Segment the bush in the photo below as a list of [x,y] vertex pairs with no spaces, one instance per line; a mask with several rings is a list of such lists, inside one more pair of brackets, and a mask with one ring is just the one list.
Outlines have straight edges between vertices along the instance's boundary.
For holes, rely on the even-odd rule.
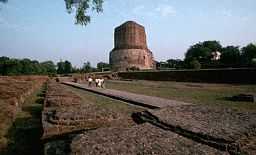
[[189,62],[189,68],[194,69],[201,69],[201,65],[198,60],[193,60]]

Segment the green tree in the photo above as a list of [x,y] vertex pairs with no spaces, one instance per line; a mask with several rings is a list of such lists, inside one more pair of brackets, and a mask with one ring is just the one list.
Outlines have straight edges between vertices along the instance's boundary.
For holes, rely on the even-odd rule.
[[97,67],[98,71],[101,71],[105,69],[106,68],[110,68],[110,65],[108,63],[100,62],[98,64],[97,62]]
[[179,59],[169,59],[167,60],[168,66],[168,68],[182,68],[183,66],[183,61]]
[[189,60],[193,60],[191,59],[194,58],[200,62],[205,63],[210,62],[211,57],[211,53],[216,51],[220,51],[221,52],[222,47],[220,43],[217,41],[203,41],[205,42],[200,42],[196,44],[191,46],[187,51],[185,55],[185,59]]
[[9,64],[7,64],[10,59],[7,57],[3,57],[5,56],[1,57],[0,58],[0,71],[1,75],[7,75],[8,65]]
[[55,64],[51,61],[44,61],[46,62],[41,62],[40,64],[42,69],[42,73],[49,74],[55,74],[56,72],[56,68]]
[[241,58],[240,51],[238,46],[228,46],[224,48],[223,47],[222,52],[221,58],[220,61],[224,64],[233,66],[231,65],[238,65],[242,62],[240,60]]
[[89,61],[88,61],[85,63],[84,64],[82,68],[83,72],[89,73],[87,72],[92,72],[93,69]]
[[0,0],[0,2],[4,3],[8,2],[8,0]]
[[64,63],[64,73],[67,74],[72,72],[72,64],[68,61],[66,60]]
[[242,48],[242,55],[243,63],[247,65],[251,65],[253,63],[253,59],[255,59],[256,57],[256,45],[255,45],[251,43],[246,46]]
[[81,69],[82,71],[82,69],[75,66],[73,67],[72,68],[72,73],[82,73]]
[[24,58],[26,59],[22,59],[20,62],[22,66],[22,72],[21,70],[22,74],[29,75],[27,74],[32,74],[34,70],[32,63],[30,59]]
[[103,10],[102,6],[104,1],[102,0],[64,0],[66,5],[66,10],[67,8],[69,14],[70,13],[74,10],[76,11],[75,19],[76,18],[75,24],[79,24],[85,26],[90,22],[91,18],[88,14],[88,10],[91,8],[92,10],[97,12],[98,13],[102,12]]
[[[15,59],[10,59],[8,62],[7,75],[18,75],[23,74],[23,63],[22,65],[21,60]],[[31,74],[29,71],[27,74]]]
[[194,59],[189,62],[189,67],[187,68],[194,69],[201,69],[201,65],[199,61],[194,58],[192,58]]
[[31,60],[32,71],[31,69],[32,74],[38,74],[42,73],[42,70],[40,64],[37,60],[33,60],[32,62]]
[[60,74],[67,74],[72,72],[72,64],[68,61],[67,60],[63,62],[63,61],[58,62],[57,65],[57,73]]
[[222,46],[219,41],[214,40],[212,41],[205,41],[202,43],[203,47],[209,48],[211,51],[221,51],[222,47]]
[[65,63],[62,61],[61,61],[57,63],[57,73],[60,74],[64,74],[65,68]]
[[39,74],[46,74],[55,73],[56,71],[54,63],[52,61],[48,61],[40,63],[37,60],[23,59],[22,60],[5,57],[0,57],[0,74],[3,75],[19,75],[26,74],[24,75]]

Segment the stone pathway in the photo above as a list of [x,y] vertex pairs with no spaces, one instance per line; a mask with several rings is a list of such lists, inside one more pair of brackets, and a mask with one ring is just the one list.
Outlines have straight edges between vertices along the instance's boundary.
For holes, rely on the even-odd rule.
[[81,84],[70,82],[63,82],[63,84],[78,88],[82,89],[102,95],[109,97],[127,102],[133,104],[145,107],[152,109],[161,108],[169,106],[188,105],[192,104],[191,103],[187,103],[180,101],[165,99],[157,97],[149,96],[138,94],[122,91],[110,89],[105,89],[93,87],[89,87],[85,84]]

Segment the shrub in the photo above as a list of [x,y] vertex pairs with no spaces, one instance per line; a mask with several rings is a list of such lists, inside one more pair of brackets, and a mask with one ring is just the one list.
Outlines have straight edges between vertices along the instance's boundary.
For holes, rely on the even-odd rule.
[[195,59],[189,62],[189,68],[194,69],[201,69],[201,65],[198,60],[195,60]]

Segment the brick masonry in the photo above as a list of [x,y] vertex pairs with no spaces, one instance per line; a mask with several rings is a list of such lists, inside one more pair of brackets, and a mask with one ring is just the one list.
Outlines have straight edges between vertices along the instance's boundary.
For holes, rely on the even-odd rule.
[[133,67],[135,67],[141,69],[153,69],[154,67],[154,61],[152,52],[148,49],[147,45],[146,38],[145,28],[142,26],[132,21],[128,21],[123,24],[115,29],[114,40],[114,48],[110,53],[110,63],[114,71],[125,71]]

